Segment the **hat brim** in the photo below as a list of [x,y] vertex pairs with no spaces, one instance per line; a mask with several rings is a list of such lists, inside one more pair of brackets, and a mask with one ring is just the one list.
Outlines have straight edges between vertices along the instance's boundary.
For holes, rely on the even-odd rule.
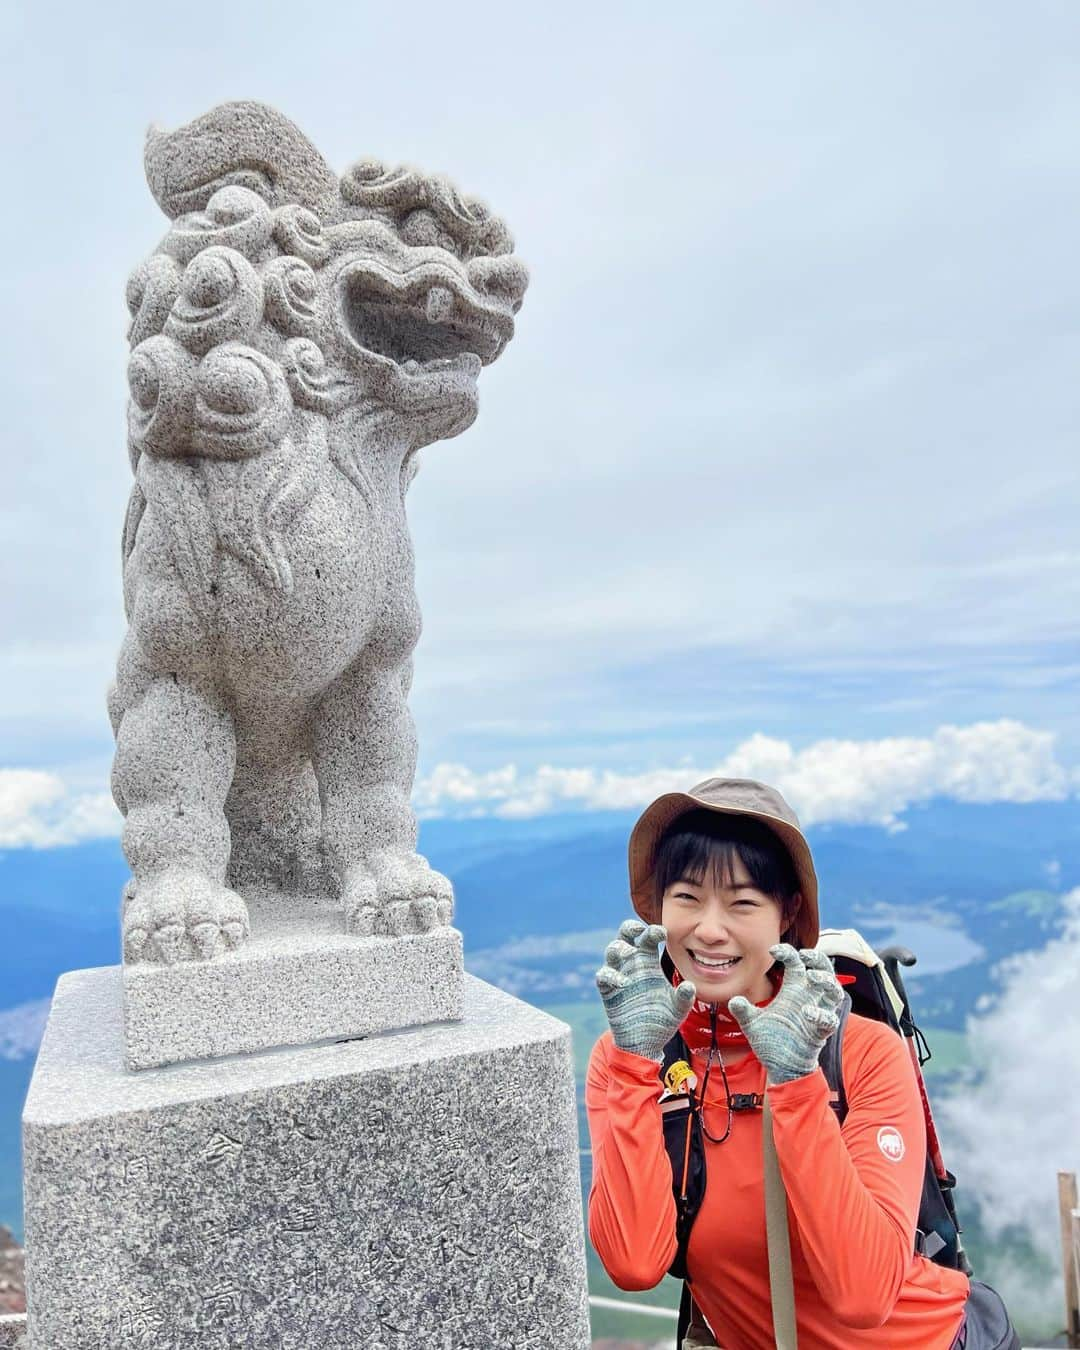
[[789,822],[768,812],[717,804],[685,792],[663,794],[649,806],[636,823],[631,833],[628,852],[631,897],[636,912],[647,924],[660,922],[655,887],[655,856],[661,837],[673,822],[689,811],[704,809],[718,814],[744,816],[758,820],[776,834],[790,855],[798,880],[801,904],[793,924],[792,944],[798,948],[811,948],[817,945],[819,932],[818,883],[809,846],[802,832]]

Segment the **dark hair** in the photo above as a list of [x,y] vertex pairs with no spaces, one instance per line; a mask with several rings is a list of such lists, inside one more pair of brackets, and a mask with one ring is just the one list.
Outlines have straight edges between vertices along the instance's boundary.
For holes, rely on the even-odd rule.
[[[665,889],[681,878],[699,884],[709,876],[719,884],[730,884],[733,879],[733,864],[736,857],[742,862],[754,886],[780,902],[785,930],[789,928],[796,914],[795,896],[799,889],[797,874],[789,852],[777,835],[767,826],[752,817],[725,814],[702,809],[687,812],[677,818],[662,835],[657,847],[654,864],[655,901],[659,913]],[[786,930],[781,940],[790,940]]]

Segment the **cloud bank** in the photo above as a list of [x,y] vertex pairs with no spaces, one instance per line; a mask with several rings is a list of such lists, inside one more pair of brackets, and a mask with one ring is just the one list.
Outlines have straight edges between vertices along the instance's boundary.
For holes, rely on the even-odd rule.
[[0,769],[0,848],[52,848],[120,834],[121,818],[108,791],[74,791],[58,773],[39,769]]
[[[876,740],[821,739],[798,750],[788,741],[756,732],[716,763],[694,765],[687,762],[635,772],[543,765],[527,771],[514,764],[479,772],[463,764],[441,763],[415,784],[414,805],[420,818],[459,817],[534,818],[545,814],[639,809],[660,793],[683,789],[708,776],[751,777],[776,785],[794,806],[804,824],[867,824],[900,831],[904,810],[937,797],[975,803],[1063,800],[1080,786],[1080,772],[1057,762],[1054,734],[1009,720],[940,727],[929,737],[895,737]],[[73,790],[59,773],[27,769],[0,769],[0,848],[52,848],[120,834],[121,818],[107,792]]]
[[934,1113],[942,1129],[946,1160],[961,1180],[962,1196],[977,1197],[984,1226],[992,1239],[1010,1229],[1023,1231],[1046,1265],[1042,1282],[1029,1269],[1004,1260],[978,1273],[999,1288],[1014,1314],[1035,1325],[1061,1307],[1061,1250],[1056,1171],[1080,1171],[1080,1071],[1080,966],[1076,956],[1080,941],[1080,887],[1063,897],[1064,920],[1060,934],[1042,949],[1011,956],[996,969],[1001,981],[1000,996],[990,1010],[968,1021],[968,1036],[973,1058],[981,1069],[978,1082],[939,1102]]
[[420,816],[463,815],[526,818],[558,811],[636,810],[661,793],[683,789],[707,776],[750,777],[772,783],[784,793],[806,825],[833,823],[878,825],[891,830],[904,828],[900,816],[905,809],[936,797],[976,803],[1063,800],[1075,787],[1079,775],[1056,761],[1053,734],[1009,719],[963,726],[941,726],[930,737],[899,737],[864,741],[825,739],[796,750],[790,742],[758,733],[745,740],[719,763],[662,767],[638,773],[544,766],[524,775],[513,765],[478,773],[458,764],[441,764],[419,782],[413,798]]

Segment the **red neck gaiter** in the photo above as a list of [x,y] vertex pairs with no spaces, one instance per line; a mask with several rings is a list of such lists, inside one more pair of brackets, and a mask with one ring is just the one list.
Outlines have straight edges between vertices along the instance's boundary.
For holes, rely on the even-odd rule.
[[[680,1028],[681,1033],[691,1051],[706,1055],[712,1043],[712,1011],[713,1005],[697,999]],[[747,1037],[740,1026],[724,1007],[716,1005],[716,1036],[717,1044],[726,1048],[748,1047]],[[766,1007],[778,993],[783,981],[783,967],[776,967],[768,971],[768,978],[773,987],[770,996],[754,1006]],[[670,980],[676,988],[683,980],[678,970],[672,965]]]

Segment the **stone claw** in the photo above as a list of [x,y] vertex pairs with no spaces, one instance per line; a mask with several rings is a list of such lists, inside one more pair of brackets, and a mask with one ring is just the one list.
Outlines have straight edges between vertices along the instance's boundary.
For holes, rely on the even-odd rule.
[[226,947],[230,950],[240,947],[248,936],[248,930],[245,924],[238,922],[231,922],[223,925],[222,933]]
[[384,851],[369,858],[349,872],[343,891],[346,931],[359,936],[375,935],[392,937],[429,932],[451,922],[453,911],[453,889],[448,879],[430,867],[420,854]]
[[247,909],[239,895],[201,873],[175,870],[138,884],[134,889],[125,888],[123,916],[123,945],[125,960],[132,962],[157,961],[168,965],[193,960],[213,960],[228,948],[238,947],[246,940],[249,930]]
[[211,959],[223,949],[224,941],[221,929],[215,924],[207,922],[196,925],[191,932],[191,939],[199,958],[205,960]]
[[141,926],[135,926],[127,930],[124,937],[124,952],[126,959],[136,961],[140,959],[147,942],[149,934],[147,929]]
[[397,937],[409,932],[410,912],[411,907],[409,901],[396,901],[384,906],[378,911],[375,926],[375,931],[377,935]]
[[166,964],[174,964],[186,958],[185,930],[182,924],[171,923],[158,927],[153,936],[153,941],[159,959]]
[[346,931],[352,935],[365,937],[374,935],[377,912],[373,906],[362,906],[346,913]]
[[429,931],[438,924],[438,901],[433,895],[412,901],[412,911],[417,932],[425,932]]

